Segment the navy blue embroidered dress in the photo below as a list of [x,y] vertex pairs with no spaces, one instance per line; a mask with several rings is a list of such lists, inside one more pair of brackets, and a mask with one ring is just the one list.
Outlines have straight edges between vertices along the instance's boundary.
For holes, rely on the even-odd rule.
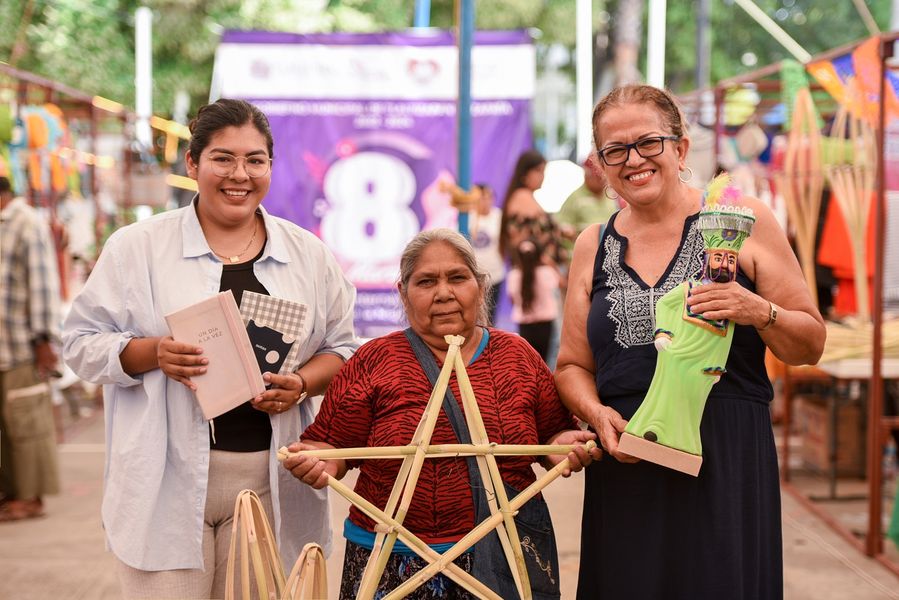
[[[783,598],[781,518],[777,459],[769,412],[772,390],[764,366],[765,345],[752,326],[736,326],[725,375],[713,388],[706,404],[701,427],[703,463],[697,478],[643,461],[636,464],[623,464],[608,456],[587,468],[578,592],[579,600],[659,600],[762,600]],[[653,344],[655,302],[665,293],[701,270],[704,244],[696,226],[697,214],[686,219],[678,251],[655,287],[646,284],[624,261],[628,240],[616,232],[614,215],[604,230],[595,261],[591,305],[586,330],[596,366],[596,384],[601,401],[629,420],[645,396],[653,376],[657,354]],[[739,272],[737,282],[751,290],[755,284]]]

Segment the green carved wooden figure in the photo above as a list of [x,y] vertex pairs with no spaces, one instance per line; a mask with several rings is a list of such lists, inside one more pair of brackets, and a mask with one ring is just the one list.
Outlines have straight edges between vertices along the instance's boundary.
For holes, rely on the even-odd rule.
[[736,280],[737,256],[755,221],[751,209],[734,204],[741,194],[729,184],[729,176],[722,174],[708,185],[697,224],[704,241],[705,255],[704,266],[699,278],[685,281],[659,299],[656,306],[655,345],[659,353],[652,383],[641,405],[629,422],[620,440],[619,449],[624,453],[696,476],[699,472],[702,461],[700,425],[706,401],[713,386],[724,374],[733,334],[733,325],[726,320],[709,320],[691,312],[685,301],[694,286],[715,282],[724,283]]

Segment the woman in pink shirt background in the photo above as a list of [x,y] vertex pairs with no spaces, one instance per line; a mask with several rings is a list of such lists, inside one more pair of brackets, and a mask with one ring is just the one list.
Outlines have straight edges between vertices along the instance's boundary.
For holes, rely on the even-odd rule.
[[535,241],[529,239],[521,242],[513,254],[513,267],[506,276],[506,290],[512,302],[511,320],[519,325],[519,334],[547,361],[555,321],[559,313],[558,293],[561,277],[557,267],[550,263],[544,251]]

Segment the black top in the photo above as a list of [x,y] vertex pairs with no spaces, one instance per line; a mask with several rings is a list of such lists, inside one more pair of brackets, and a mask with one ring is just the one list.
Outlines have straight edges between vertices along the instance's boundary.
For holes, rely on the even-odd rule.
[[[703,241],[696,224],[698,217],[698,212],[686,218],[678,251],[655,286],[648,285],[625,261],[629,240],[615,230],[615,215],[610,219],[595,262],[587,331],[594,358],[597,390],[603,403],[615,405],[621,402],[624,406],[614,406],[626,420],[631,417],[648,389],[654,374],[657,352],[654,345],[655,305],[663,295],[684,281],[699,274],[703,264]],[[712,388],[716,395],[724,394],[766,404],[773,398],[773,390],[764,365],[765,344],[752,326],[736,325],[726,368],[728,374]],[[739,269],[736,282],[752,292],[756,285]]]
[[[255,409],[248,401],[214,419],[214,441],[210,427],[210,449],[237,452],[252,452],[269,450],[271,443],[272,429],[269,415],[265,412]],[[236,264],[224,264],[220,285],[220,291],[231,290],[239,307],[244,290],[266,295],[271,295],[255,276],[253,265],[262,256],[263,250],[261,251],[248,262]]]

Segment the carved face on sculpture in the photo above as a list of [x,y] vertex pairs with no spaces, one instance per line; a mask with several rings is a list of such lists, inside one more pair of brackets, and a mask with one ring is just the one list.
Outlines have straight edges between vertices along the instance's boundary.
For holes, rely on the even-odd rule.
[[704,271],[705,278],[713,282],[722,283],[727,283],[735,280],[737,267],[737,254],[720,249],[712,249],[706,251],[706,267]]

